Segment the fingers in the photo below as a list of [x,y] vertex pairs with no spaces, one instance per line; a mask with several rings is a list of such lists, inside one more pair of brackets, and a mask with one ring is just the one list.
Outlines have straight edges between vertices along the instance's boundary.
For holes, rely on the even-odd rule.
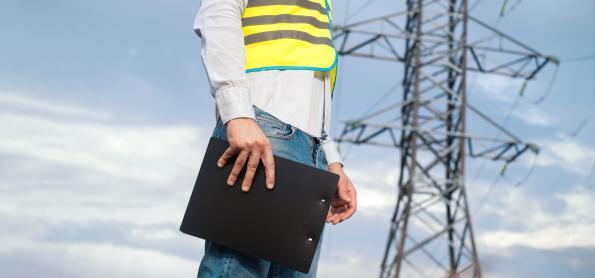
[[264,152],[262,158],[263,164],[265,168],[266,182],[266,187],[269,189],[273,189],[275,180],[275,163],[270,144],[266,144]]
[[[349,184],[351,186],[339,186],[338,189],[338,194],[340,199],[347,203],[351,202],[351,198],[349,193],[349,189],[353,186]],[[344,180],[344,182],[349,183],[351,182]]]
[[341,222],[351,217],[355,212],[357,208],[357,202],[356,191],[353,185],[350,183],[348,189],[349,187],[349,189],[347,193],[349,196],[350,200],[347,204],[347,211],[345,211],[342,217],[342,218]]
[[236,159],[232,170],[228,178],[227,183],[229,186],[233,186],[235,183],[247,160],[249,152],[247,151],[241,151],[237,158]]
[[355,190],[351,184],[349,193],[348,191],[351,201],[347,203],[344,207],[344,209],[340,214],[338,218],[339,223],[344,221],[348,219],[355,213],[357,205],[355,193]]
[[344,201],[342,201],[338,195],[338,191],[337,193],[336,191],[328,213],[327,214],[327,219],[326,219],[328,223],[332,223],[333,225],[339,222],[340,216],[346,204]]
[[261,155],[259,151],[255,151],[250,154],[246,168],[246,172],[242,185],[242,191],[247,192],[250,188],[252,184],[253,179],[259,164]]
[[343,207],[333,208],[332,211],[333,214],[328,221],[334,225],[342,222],[348,218],[346,215],[346,214],[348,210],[347,206],[341,206]]
[[335,196],[332,206],[327,215],[327,222],[334,225],[342,222],[351,217],[355,212],[357,208],[357,200],[355,188],[349,179],[345,179],[340,187]]
[[327,222],[328,222],[334,225],[339,223],[343,220],[341,220],[343,214],[347,209],[345,205],[337,207],[332,207],[329,212],[330,217],[327,217]]
[[232,170],[228,178],[227,183],[229,186],[233,186],[237,180],[245,165],[246,171],[241,187],[244,192],[249,191],[253,181],[261,159],[265,167],[266,179],[266,184],[267,188],[271,189],[274,187],[275,175],[275,168],[274,159],[271,146],[269,141],[265,140],[264,142],[252,144],[248,147],[234,147],[230,146],[222,155],[218,161],[218,166],[222,167],[239,151]]
[[217,163],[218,167],[220,167],[220,168],[226,165],[229,160],[238,152],[238,149],[234,148],[230,146],[226,150],[219,159]]

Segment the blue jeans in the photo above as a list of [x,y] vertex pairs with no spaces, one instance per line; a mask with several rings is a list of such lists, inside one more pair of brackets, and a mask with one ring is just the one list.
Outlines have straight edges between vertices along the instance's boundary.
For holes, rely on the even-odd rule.
[[[305,274],[290,268],[281,266],[268,261],[244,254],[235,251],[205,240],[205,252],[198,271],[198,277],[270,277],[294,278],[301,277],[316,277],[317,264],[320,255],[321,239],[317,247],[309,273]],[[270,141],[274,155],[326,170],[327,164],[318,139],[313,137],[294,127],[282,122],[268,113],[254,106],[256,121]],[[213,133],[213,137],[227,140],[226,128],[219,118]]]

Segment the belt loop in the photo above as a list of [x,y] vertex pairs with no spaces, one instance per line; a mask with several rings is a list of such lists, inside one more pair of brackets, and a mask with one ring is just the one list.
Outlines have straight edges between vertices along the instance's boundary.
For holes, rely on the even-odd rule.
[[319,144],[319,140],[318,138],[313,136],[312,139],[312,148],[311,152],[313,165],[316,167],[317,157]]

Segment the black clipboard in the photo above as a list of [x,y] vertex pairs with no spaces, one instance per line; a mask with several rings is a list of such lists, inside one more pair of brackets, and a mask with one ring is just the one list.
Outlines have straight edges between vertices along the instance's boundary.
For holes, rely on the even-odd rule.
[[260,258],[307,273],[310,268],[322,231],[332,198],[336,190],[339,176],[333,173],[280,157],[275,156],[275,169],[276,175],[275,188],[269,191],[265,186],[265,175],[263,165],[259,165],[250,192],[242,192],[240,187],[244,173],[243,171],[234,187],[228,187],[226,182],[233,165],[233,161],[222,168],[217,167],[216,162],[229,145],[226,141],[211,137],[180,228],[183,233],[211,241],[237,251]]

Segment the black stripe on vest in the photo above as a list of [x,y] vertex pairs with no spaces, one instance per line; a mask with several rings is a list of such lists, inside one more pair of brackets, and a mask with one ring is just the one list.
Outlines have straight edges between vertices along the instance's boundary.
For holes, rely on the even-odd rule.
[[288,38],[300,40],[308,42],[314,44],[318,44],[327,45],[333,48],[332,40],[328,38],[320,37],[313,36],[305,32],[292,30],[280,30],[276,31],[271,31],[252,34],[244,37],[245,46],[247,45],[265,41]]
[[318,3],[311,2],[306,0],[248,0],[247,8],[251,7],[255,7],[273,5],[292,5],[297,6],[308,9],[317,11],[324,15],[327,15],[326,8]]
[[267,24],[284,23],[304,23],[309,24],[317,28],[322,29],[330,29],[329,24],[325,22],[320,21],[313,17],[298,15],[283,14],[279,15],[267,15],[250,17],[242,18],[242,26],[263,25]]

